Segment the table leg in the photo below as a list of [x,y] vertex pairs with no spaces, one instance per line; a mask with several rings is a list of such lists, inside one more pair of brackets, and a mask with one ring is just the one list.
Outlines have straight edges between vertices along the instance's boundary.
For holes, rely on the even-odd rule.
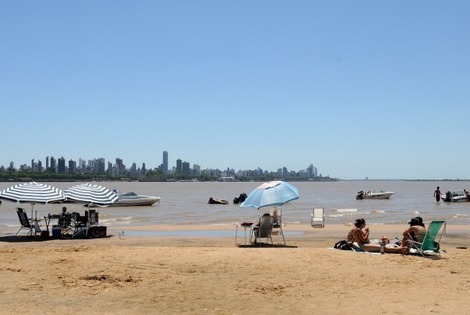
[[235,245],[238,245],[237,241],[238,231],[238,225],[237,223],[236,228],[235,243]]

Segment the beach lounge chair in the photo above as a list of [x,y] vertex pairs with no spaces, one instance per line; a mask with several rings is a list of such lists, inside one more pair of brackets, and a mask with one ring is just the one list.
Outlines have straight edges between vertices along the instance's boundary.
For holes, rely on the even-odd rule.
[[440,242],[445,233],[446,227],[446,221],[431,221],[428,227],[422,243],[412,240],[408,240],[408,245],[410,248],[410,253],[415,253],[419,254],[423,256],[440,256]]
[[60,225],[61,229],[61,236],[72,236],[73,238],[74,228],[72,224],[72,213],[70,213],[66,212],[68,213],[63,213],[58,219],[58,225]]
[[85,211],[85,215],[83,216],[76,212],[73,212],[72,215],[74,231],[72,237],[75,238],[81,237],[85,237],[87,236],[88,216],[88,211]]
[[311,226],[314,227],[322,228],[325,226],[324,215],[324,209],[322,208],[314,208],[311,217]]
[[29,230],[28,231],[27,236],[31,235],[32,236],[33,235],[33,231],[36,231],[35,227],[32,223],[32,221],[28,218],[27,214],[24,210],[23,208],[17,208],[17,213],[21,226],[17,233],[14,235],[18,235],[19,232],[23,229]]
[[286,243],[282,228],[282,210],[279,208],[278,208],[275,207],[270,210],[270,214],[273,218],[273,230],[272,234],[275,234],[276,231],[274,230],[279,229],[279,232],[282,237],[283,241],[283,245],[287,244]]
[[253,240],[253,244],[257,244],[260,245],[264,239],[268,243],[273,244],[272,235],[273,224],[274,220],[272,216],[266,216],[268,215],[260,217],[259,225],[253,226],[253,235],[252,233]]

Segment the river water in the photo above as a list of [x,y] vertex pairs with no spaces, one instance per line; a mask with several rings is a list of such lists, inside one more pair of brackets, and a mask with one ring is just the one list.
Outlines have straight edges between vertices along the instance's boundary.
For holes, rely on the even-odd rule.
[[[357,217],[364,217],[368,223],[406,224],[412,216],[422,216],[426,223],[432,220],[443,219],[453,225],[470,225],[470,202],[456,203],[435,202],[433,195],[436,186],[441,186],[441,191],[470,189],[470,181],[340,181],[336,182],[291,182],[299,189],[300,198],[283,206],[283,224],[296,223],[309,225],[313,207],[325,208],[326,224],[351,224]],[[160,224],[232,224],[245,221],[255,221],[262,214],[262,210],[241,207],[232,203],[233,198],[244,192],[248,194],[261,183],[255,182],[172,182],[168,183],[146,182],[96,182],[96,183],[121,192],[133,191],[139,194],[159,196],[162,198],[160,204],[147,207],[117,207],[99,208],[101,224],[123,229],[127,226],[140,226]],[[19,222],[14,208],[21,206],[41,218],[48,213],[59,213],[62,205],[39,205],[19,204],[2,200],[0,207],[0,235],[18,231]],[[358,190],[367,190],[382,189],[396,193],[387,200],[355,200]],[[230,200],[230,205],[212,205],[206,203],[210,197]],[[87,209],[81,204],[67,204],[69,211],[82,212]],[[55,183],[48,183],[63,190],[79,183]],[[2,182],[0,186],[3,189],[15,184]]]

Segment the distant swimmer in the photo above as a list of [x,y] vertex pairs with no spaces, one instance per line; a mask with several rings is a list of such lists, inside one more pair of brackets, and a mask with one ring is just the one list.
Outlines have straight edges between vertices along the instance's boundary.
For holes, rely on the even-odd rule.
[[434,193],[434,195],[436,202],[439,202],[441,198],[441,194],[442,196],[440,189],[440,188],[438,185],[437,188]]

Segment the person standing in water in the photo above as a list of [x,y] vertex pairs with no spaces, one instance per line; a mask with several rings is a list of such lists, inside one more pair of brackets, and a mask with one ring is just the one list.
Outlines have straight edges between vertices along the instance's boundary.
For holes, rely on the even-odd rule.
[[441,198],[441,195],[440,188],[438,185],[436,191],[435,189],[434,195],[436,202],[439,202]]

